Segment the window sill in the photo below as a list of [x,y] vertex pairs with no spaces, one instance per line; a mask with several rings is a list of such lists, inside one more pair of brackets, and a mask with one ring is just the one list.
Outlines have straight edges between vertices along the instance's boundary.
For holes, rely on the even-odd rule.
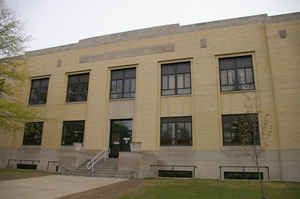
[[263,148],[259,145],[247,145],[243,146],[242,145],[238,146],[222,146],[222,150],[225,151],[230,151],[245,150],[254,150],[256,148],[257,150],[261,150]]
[[163,98],[167,98],[180,97],[190,97],[193,95],[191,94],[185,94],[183,95],[162,95],[159,97]]
[[256,90],[256,89],[252,90],[246,90],[232,91],[221,91],[221,95],[232,94],[245,93],[254,92],[255,94]]
[[164,146],[160,146],[160,150],[193,150],[193,146],[191,145],[180,145],[182,146],[178,145],[176,146],[168,145],[170,146],[166,145]]
[[112,98],[108,99],[111,101],[109,102],[116,101],[133,101],[137,98],[119,98],[111,99]]
[[23,150],[32,149],[41,149],[41,145],[22,145],[22,147],[21,145],[19,149]]
[[46,102],[45,104],[28,104],[28,107],[45,107],[46,106]]
[[77,104],[87,104],[87,101],[82,101],[78,102],[65,102],[66,105]]
[[76,150],[76,146],[72,145],[61,145],[60,148],[61,151],[73,151],[71,152],[75,151],[82,151],[84,148],[83,144],[82,144],[79,150]]

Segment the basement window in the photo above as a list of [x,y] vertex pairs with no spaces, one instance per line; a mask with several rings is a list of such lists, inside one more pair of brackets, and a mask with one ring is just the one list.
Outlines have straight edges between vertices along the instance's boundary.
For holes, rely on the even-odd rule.
[[233,172],[224,172],[224,179],[240,179],[255,180],[264,179],[263,177],[264,177],[262,172]]
[[37,169],[37,165],[35,164],[26,164],[18,163],[17,165],[17,169],[27,169],[36,170]]
[[183,178],[191,178],[193,177],[193,173],[192,171],[178,170],[159,170],[159,177],[168,177]]

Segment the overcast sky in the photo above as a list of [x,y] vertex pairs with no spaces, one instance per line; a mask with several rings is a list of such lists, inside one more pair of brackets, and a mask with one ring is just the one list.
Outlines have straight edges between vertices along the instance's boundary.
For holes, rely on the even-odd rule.
[[207,0],[6,0],[5,2],[7,7],[11,8],[24,24],[24,29],[26,34],[31,36],[31,40],[27,45],[27,50],[33,50],[52,47],[77,42],[81,39],[108,34],[162,25],[178,23],[182,25],[198,23],[231,18],[261,14],[275,15],[300,11],[300,0]]

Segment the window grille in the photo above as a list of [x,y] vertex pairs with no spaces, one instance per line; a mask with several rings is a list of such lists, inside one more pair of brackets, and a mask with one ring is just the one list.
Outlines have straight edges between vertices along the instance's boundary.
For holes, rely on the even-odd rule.
[[219,60],[220,78],[220,83],[221,91],[230,91],[251,90],[255,90],[254,77],[253,68],[252,57],[251,55],[249,56],[236,57],[226,58],[220,58]]
[[190,66],[190,62],[183,62],[179,63],[161,64],[161,94],[162,96],[173,95],[183,95],[190,94],[191,92],[191,77]]

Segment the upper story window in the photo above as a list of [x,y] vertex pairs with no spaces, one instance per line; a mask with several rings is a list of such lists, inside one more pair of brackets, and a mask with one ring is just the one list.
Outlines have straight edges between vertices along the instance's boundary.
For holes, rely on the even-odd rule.
[[69,102],[78,102],[87,101],[88,92],[89,78],[89,73],[86,73],[82,74],[68,75],[68,81],[67,96],[66,101]]
[[44,78],[40,79],[35,79],[31,80],[31,87],[29,100],[29,104],[31,105],[46,104],[48,88],[49,78]]
[[80,120],[76,121],[64,121],[63,124],[63,130],[62,141],[62,145],[72,145],[75,143],[83,143],[84,132],[85,122],[84,120]]
[[129,69],[112,70],[111,73],[111,79],[110,94],[110,98],[112,99],[125,98],[135,98],[136,90],[136,68],[127,68]]
[[191,146],[192,144],[192,117],[188,116],[189,117],[171,117],[161,118],[160,142],[161,146],[169,146],[167,145],[174,146]]
[[239,145],[237,146],[244,145],[259,145],[260,143],[259,137],[258,116],[257,114],[236,114],[232,115],[222,115],[222,119],[223,139],[223,145],[226,146]]
[[177,63],[163,64],[161,66],[161,94],[162,96],[173,95],[181,95],[190,94],[191,92],[191,77],[190,66],[190,62],[179,62],[181,63]]
[[220,83],[221,91],[230,91],[251,90],[255,90],[254,77],[253,69],[252,56],[250,55],[248,56],[233,57],[227,58],[220,58],[219,61],[220,79]]
[[23,145],[41,145],[42,135],[43,126],[43,122],[30,122],[25,124],[24,133],[23,141]]

